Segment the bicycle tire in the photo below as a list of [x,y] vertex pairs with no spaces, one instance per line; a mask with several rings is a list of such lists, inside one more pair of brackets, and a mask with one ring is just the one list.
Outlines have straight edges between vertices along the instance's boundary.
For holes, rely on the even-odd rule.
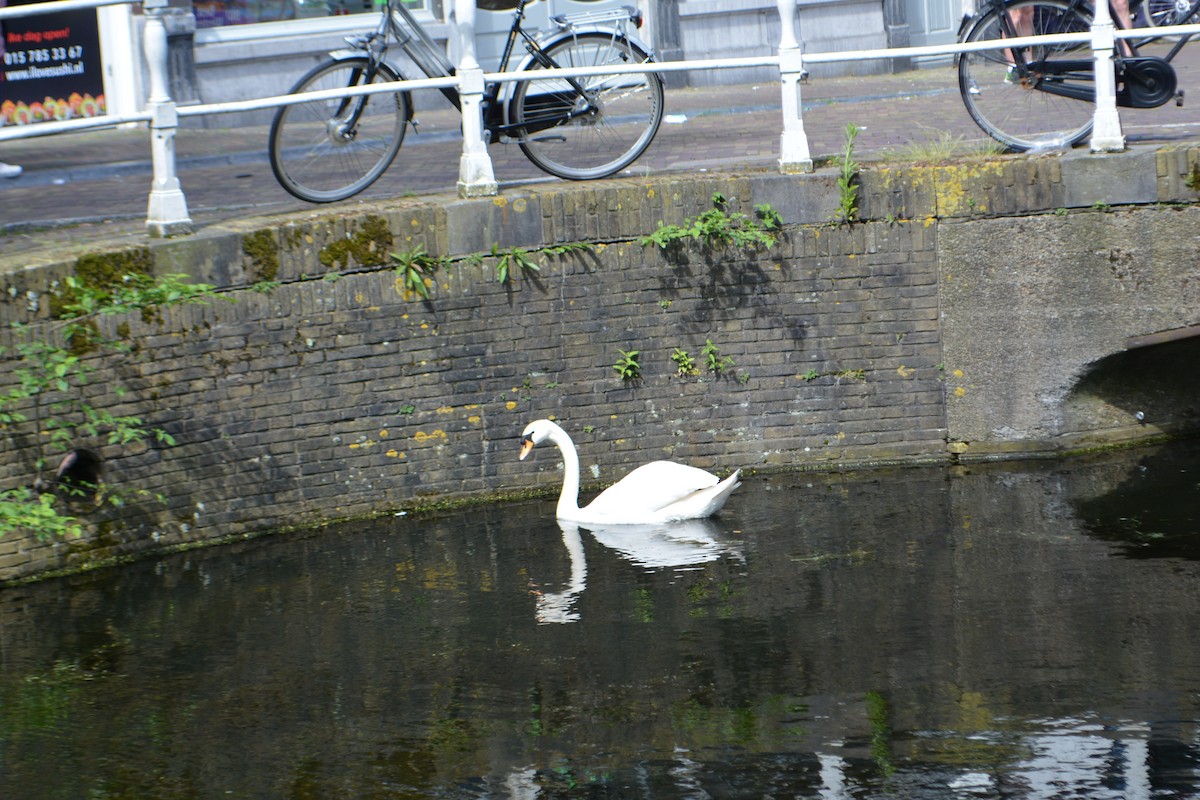
[[[958,60],[960,94],[970,115],[983,131],[1014,152],[1072,147],[1091,135],[1094,115],[1094,75],[1091,52],[1086,42],[1035,46],[1026,50],[1024,69],[1012,66],[1007,50],[995,49],[962,53]],[[1034,34],[1044,34],[1088,31],[1092,20],[1076,5],[1060,0],[1014,0],[1005,4],[1004,13],[1029,13]],[[1007,38],[1003,32],[1000,11],[993,9],[982,16],[963,37],[964,43]],[[1089,95],[1084,98],[1066,97],[1044,89],[1056,86],[1080,88]],[[1064,74],[1055,70],[1070,63],[1087,61],[1087,70]]]
[[1184,23],[1192,4],[1181,0],[1146,0],[1141,6],[1139,15],[1147,27],[1162,27]]
[[[627,167],[646,151],[660,127],[664,106],[663,82],[657,73],[648,71],[611,75],[586,76],[575,79],[582,86],[592,110],[570,117],[567,112],[580,111],[585,101],[567,78],[536,78],[516,83],[510,105],[512,123],[520,128],[518,144],[530,161],[549,174],[569,180],[589,180],[609,176]],[[550,45],[544,53],[561,68],[649,62],[649,55],[622,36],[597,32],[574,35]],[[530,69],[543,68],[535,64]]]
[[[281,186],[292,195],[308,202],[325,203],[346,199],[365,190],[387,170],[401,146],[410,114],[409,102],[405,92],[395,92],[362,97],[366,104],[350,131],[344,131],[344,125],[359,98],[317,100],[280,107],[274,116],[269,133],[269,158],[272,169]],[[324,62],[306,73],[291,89],[291,93],[363,85],[369,59],[365,56]],[[372,82],[379,83],[399,80],[399,75],[385,64],[380,64]]]

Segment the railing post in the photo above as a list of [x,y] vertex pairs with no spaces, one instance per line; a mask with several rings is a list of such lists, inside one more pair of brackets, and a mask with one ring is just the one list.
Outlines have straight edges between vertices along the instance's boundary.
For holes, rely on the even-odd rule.
[[475,0],[455,0],[455,12],[461,56],[457,71],[462,118],[463,153],[460,159],[458,190],[461,197],[493,196],[499,192],[484,136],[482,104],[485,85],[482,69],[476,59],[475,34]]
[[782,173],[789,174],[812,172],[813,166],[806,134],[803,125],[800,86],[805,76],[801,49],[795,34],[796,0],[777,0],[782,29],[779,53],[782,97],[783,129],[781,135],[779,167]]
[[174,141],[178,125],[178,115],[176,106],[167,89],[167,33],[161,15],[168,6],[167,0],[144,0],[143,5],[145,13],[144,48],[149,74],[150,89],[147,104],[152,117],[150,121],[153,171],[153,180],[148,202],[147,227],[150,235],[161,237],[189,233],[193,230],[185,198],[176,174]]
[[1116,105],[1116,88],[1114,59],[1115,31],[1107,1],[1095,3],[1095,13],[1091,30],[1094,56],[1095,90],[1096,94],[1092,136],[1090,142],[1092,152],[1117,152],[1125,150],[1125,142]]

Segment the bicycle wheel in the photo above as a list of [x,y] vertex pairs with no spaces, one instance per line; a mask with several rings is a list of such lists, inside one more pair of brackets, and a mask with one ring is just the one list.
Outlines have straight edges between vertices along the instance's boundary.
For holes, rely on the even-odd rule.
[[[573,180],[595,179],[611,175],[631,164],[646,150],[656,134],[663,116],[664,96],[662,79],[655,72],[637,72],[628,74],[588,76],[576,78],[536,78],[517,83],[510,104],[511,122],[521,128],[519,144],[526,156],[541,169],[556,176]],[[544,53],[560,68],[646,63],[650,56],[623,37],[602,33],[585,33],[551,44]]]
[[1186,0],[1145,0],[1141,7],[1140,17],[1148,27],[1156,27],[1183,24],[1192,4]]
[[[312,101],[280,107],[273,120],[269,136],[269,157],[274,174],[284,189],[298,198],[315,203],[331,202],[346,199],[366,189],[388,168],[401,146],[410,114],[408,99],[404,92]],[[368,58],[358,57],[322,63],[302,77],[290,93],[364,85]],[[399,75],[385,65],[380,65],[372,82],[379,83],[397,80]]]
[[[1091,133],[1094,109],[1094,72],[1092,55],[1086,42],[1039,45],[1023,50],[1023,66],[1014,66],[1012,53],[1002,48],[963,53],[958,60],[960,94],[973,120],[990,136],[1016,152],[1073,146]],[[963,41],[972,42],[1012,38],[1008,31],[1027,32],[1022,35],[1034,35],[1089,31],[1091,19],[1078,7],[1062,0],[1015,0],[1004,5],[1010,23],[1002,25],[1002,15],[994,10],[986,13],[967,33]]]

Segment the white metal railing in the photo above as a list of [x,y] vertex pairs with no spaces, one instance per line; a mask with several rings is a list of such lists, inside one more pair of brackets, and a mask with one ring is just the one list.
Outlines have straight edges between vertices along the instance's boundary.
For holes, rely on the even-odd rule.
[[[459,92],[463,115],[463,150],[459,173],[459,192],[463,196],[495,195],[497,188],[483,134],[481,107],[485,83],[521,80],[520,72],[484,73],[475,57],[474,38],[475,0],[454,0],[462,54],[455,77],[390,82],[365,86],[177,108],[167,91],[167,40],[162,18],[168,0],[58,0],[46,3],[0,8],[0,20],[51,12],[141,2],[147,19],[143,42],[151,87],[144,112],[0,128],[0,141],[84,130],[131,122],[149,122],[154,175],[148,202],[147,229],[152,236],[165,236],[191,232],[192,225],[176,173],[174,143],[179,118],[265,109],[315,100],[393,91],[455,87]],[[1116,89],[1112,61],[1116,39],[1146,36],[1145,30],[1116,31],[1105,3],[1098,3],[1091,31],[946,45],[803,54],[795,35],[796,0],[777,0],[783,31],[777,55],[538,71],[539,76],[580,76],[652,71],[662,73],[690,70],[771,67],[780,70],[782,123],[778,166],[783,173],[810,172],[813,166],[801,112],[800,89],[805,64],[947,55],[1048,43],[1089,42],[1096,61],[1096,102],[1091,149],[1098,153],[1125,149],[1116,108]],[[1154,28],[1156,38],[1200,34],[1200,24]]]

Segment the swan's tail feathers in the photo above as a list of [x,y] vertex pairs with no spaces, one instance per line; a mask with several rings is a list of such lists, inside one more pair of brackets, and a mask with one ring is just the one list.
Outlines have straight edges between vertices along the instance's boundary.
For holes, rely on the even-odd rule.
[[732,492],[741,485],[739,480],[740,470],[736,470],[733,474],[711,487],[696,492],[672,505],[670,509],[672,519],[678,520],[704,518],[716,514],[725,504]]

